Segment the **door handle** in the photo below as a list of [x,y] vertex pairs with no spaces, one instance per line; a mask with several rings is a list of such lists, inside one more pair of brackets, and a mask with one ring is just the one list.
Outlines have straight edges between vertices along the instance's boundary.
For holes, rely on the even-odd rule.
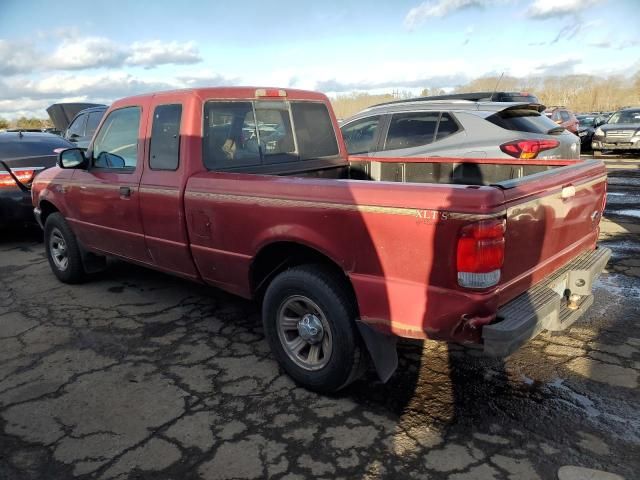
[[119,188],[120,196],[126,198],[127,198],[131,196],[131,191],[130,187],[121,187]]

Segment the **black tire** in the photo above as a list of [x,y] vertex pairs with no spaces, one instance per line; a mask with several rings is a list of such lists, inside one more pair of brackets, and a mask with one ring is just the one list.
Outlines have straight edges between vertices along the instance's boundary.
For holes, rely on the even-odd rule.
[[[304,265],[289,269],[276,276],[267,288],[263,301],[262,312],[265,334],[274,356],[287,373],[300,385],[313,391],[325,393],[335,392],[345,387],[355,380],[363,373],[365,364],[361,340],[355,324],[356,308],[345,280],[322,265]],[[318,307],[330,330],[331,349],[324,365],[312,371],[299,365],[290,356],[278,331],[280,311],[294,298],[303,297],[308,299]]]
[[[61,214],[56,212],[49,215],[46,219],[44,233],[44,240],[47,258],[51,268],[56,277],[62,282],[71,284],[80,283],[85,279],[85,272],[83,266],[81,253],[75,236]],[[56,246],[56,241],[59,248],[61,243],[60,238],[64,244],[64,249],[66,252],[66,268],[60,256],[55,253],[60,250]]]

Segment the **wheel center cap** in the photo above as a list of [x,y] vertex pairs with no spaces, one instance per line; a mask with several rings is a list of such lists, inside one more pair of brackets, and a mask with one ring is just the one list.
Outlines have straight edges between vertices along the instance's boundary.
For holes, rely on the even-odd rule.
[[315,344],[322,340],[324,332],[321,320],[315,314],[305,314],[298,322],[297,327],[300,337],[307,342],[311,344]]

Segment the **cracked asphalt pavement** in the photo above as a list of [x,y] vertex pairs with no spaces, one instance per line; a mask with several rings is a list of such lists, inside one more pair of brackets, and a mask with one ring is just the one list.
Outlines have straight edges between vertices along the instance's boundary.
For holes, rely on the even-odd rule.
[[640,161],[615,161],[610,172],[608,204],[601,232],[602,242],[614,250],[612,259],[597,285],[595,303],[583,318],[560,335],[544,334],[504,361],[481,358],[474,351],[435,342],[404,342],[400,347],[400,369],[387,384],[381,384],[371,372],[337,396],[321,396],[297,387],[278,367],[270,355],[256,306],[220,291],[119,262],[85,285],[69,286],[59,283],[49,270],[39,232],[13,231],[0,234],[0,479],[201,479],[308,478],[553,479],[561,467],[569,465],[606,471],[631,480],[640,472],[640,410],[638,391],[640,359]]

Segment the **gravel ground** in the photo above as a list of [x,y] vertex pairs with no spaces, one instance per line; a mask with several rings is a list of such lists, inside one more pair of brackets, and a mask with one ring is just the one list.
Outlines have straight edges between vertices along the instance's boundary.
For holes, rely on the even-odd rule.
[[[640,470],[640,406],[638,402],[638,377],[640,370],[640,245],[640,159],[611,160],[608,205],[602,227],[602,240],[615,254],[597,285],[595,305],[573,327],[559,335],[544,334],[505,361],[485,359],[461,348],[433,342],[401,344],[399,372],[385,385],[370,374],[335,397],[316,395],[295,386],[270,357],[256,307],[231,295],[119,262],[88,284],[71,287],[57,282],[49,270],[38,232],[0,232],[0,449],[0,479],[131,478],[139,479],[308,478],[554,479],[562,466],[578,466],[606,471],[633,480]],[[571,469],[564,469],[560,477],[571,478]]]

